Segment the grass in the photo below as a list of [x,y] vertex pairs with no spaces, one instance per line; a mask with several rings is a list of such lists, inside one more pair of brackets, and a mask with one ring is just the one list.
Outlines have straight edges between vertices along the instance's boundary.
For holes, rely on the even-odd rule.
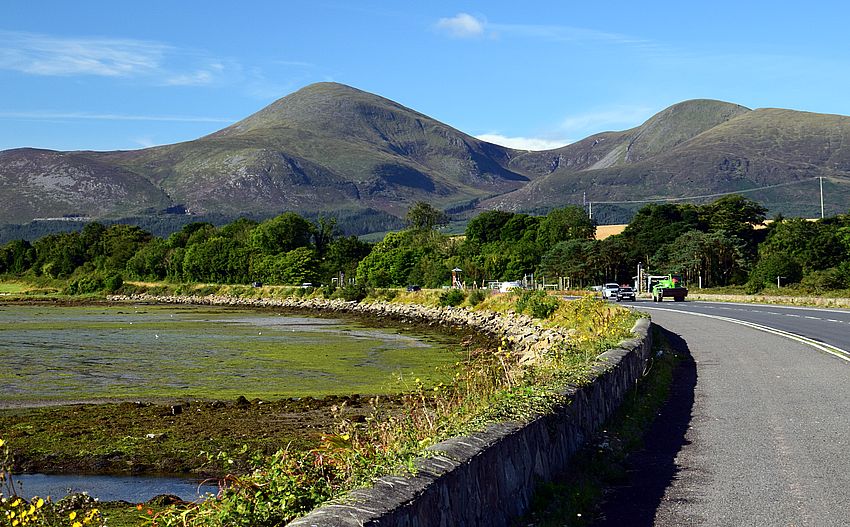
[[525,517],[517,520],[516,525],[539,527],[581,527],[592,525],[599,519],[597,514],[606,488],[621,484],[628,479],[626,461],[628,455],[642,448],[644,434],[669,396],[674,371],[680,359],[659,331],[655,329],[653,334],[656,357],[648,374],[632,389],[615,415],[606,423],[602,432],[592,439],[573,459],[570,467],[560,480],[539,485],[531,510]]

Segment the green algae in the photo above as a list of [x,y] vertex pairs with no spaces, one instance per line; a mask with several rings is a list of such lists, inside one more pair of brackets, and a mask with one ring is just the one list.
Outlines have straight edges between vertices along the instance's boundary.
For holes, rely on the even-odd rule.
[[272,311],[209,307],[133,305],[64,306],[0,305],[0,360],[5,365],[0,371],[0,406],[15,406],[46,402],[54,403],[97,400],[211,399],[304,397],[358,393],[379,394],[397,393],[404,388],[399,379],[417,378],[429,385],[446,380],[445,367],[458,359],[449,336],[388,328],[369,328],[360,321],[283,315]]

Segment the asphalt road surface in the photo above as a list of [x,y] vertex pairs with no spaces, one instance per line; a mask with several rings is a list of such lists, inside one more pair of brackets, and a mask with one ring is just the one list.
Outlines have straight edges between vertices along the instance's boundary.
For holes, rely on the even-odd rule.
[[[684,358],[674,381],[672,395],[648,433],[645,449],[629,458],[630,480],[607,494],[602,517],[596,526],[850,526],[850,356],[843,357],[842,351],[850,348],[850,311],[806,309],[756,305],[709,304],[700,302],[670,303],[637,302],[635,307],[648,311]],[[782,332],[770,332],[724,319],[728,318],[777,329]],[[803,338],[781,333],[792,332]]]

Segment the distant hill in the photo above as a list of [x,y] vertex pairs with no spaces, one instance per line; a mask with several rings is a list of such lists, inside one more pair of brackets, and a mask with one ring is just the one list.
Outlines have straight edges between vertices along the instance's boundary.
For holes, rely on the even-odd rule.
[[[670,197],[710,195],[738,191],[765,204],[773,211],[793,215],[814,215],[819,209],[816,178],[823,176],[832,213],[846,212],[850,203],[850,117],[773,109],[752,110],[720,101],[694,100],[673,105],[632,130],[598,134],[559,149],[541,152],[530,152],[513,158],[508,166],[534,180],[519,190],[481,202],[480,208],[497,208],[520,211],[543,210],[566,203],[582,203],[584,197],[596,202],[657,199]],[[754,193],[746,191],[764,187],[773,187]]]
[[[584,195],[593,202],[639,200],[729,192],[775,185],[753,198],[764,200],[773,211],[789,213],[812,203],[813,179],[823,175],[832,200],[840,205],[850,201],[850,117],[771,109],[753,110],[725,102],[705,100],[686,101],[666,109],[632,130],[597,134],[561,148],[540,152],[519,151],[481,141],[388,99],[336,83],[318,83],[294,92],[234,125],[197,140],[141,150],[106,152],[17,149],[0,152],[0,192],[11,197],[0,210],[0,224],[22,224],[37,218],[77,216],[107,219],[189,214],[205,217],[270,216],[290,209],[308,215],[333,213],[378,230],[398,223],[412,202],[423,200],[460,215],[491,208],[539,212],[567,204],[581,204]],[[629,205],[610,205],[607,213],[611,222],[628,221]]]

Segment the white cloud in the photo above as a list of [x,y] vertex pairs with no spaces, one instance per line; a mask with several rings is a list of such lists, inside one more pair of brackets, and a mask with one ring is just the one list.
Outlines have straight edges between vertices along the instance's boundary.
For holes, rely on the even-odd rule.
[[472,38],[481,36],[484,34],[486,22],[467,13],[460,13],[450,18],[442,18],[437,21],[436,28],[454,38]]
[[559,129],[571,135],[583,136],[594,133],[612,130],[622,130],[639,125],[654,114],[653,109],[643,106],[621,106],[569,116],[561,121]]
[[114,77],[125,77],[149,74],[158,70],[169,47],[160,43],[126,39],[92,38],[67,38],[28,33],[0,31],[0,68],[18,71],[33,75],[56,76],[87,75]]
[[570,144],[571,140],[557,140],[539,138],[511,137],[491,133],[478,135],[475,138],[485,141],[503,146],[520,150],[526,150],[537,151],[555,149]]
[[152,138],[148,137],[139,137],[134,139],[132,141],[142,148],[149,148],[157,146],[160,146],[160,143],[155,142]]

